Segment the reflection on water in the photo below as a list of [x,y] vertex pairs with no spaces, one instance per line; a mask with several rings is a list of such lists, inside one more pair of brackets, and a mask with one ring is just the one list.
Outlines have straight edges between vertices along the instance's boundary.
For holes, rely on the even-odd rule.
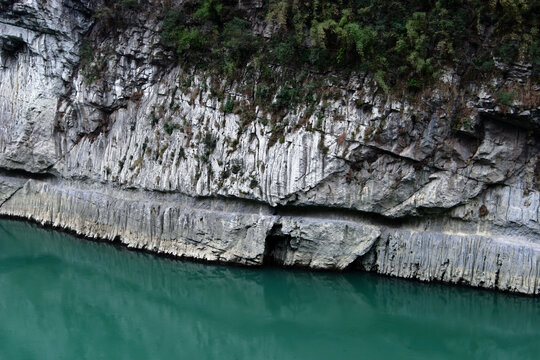
[[423,284],[362,273],[330,274],[274,269],[249,269],[201,264],[164,259],[107,245],[76,239],[71,236],[20,222],[0,220],[0,359],[316,359],[537,359],[540,352],[540,300],[472,289]]

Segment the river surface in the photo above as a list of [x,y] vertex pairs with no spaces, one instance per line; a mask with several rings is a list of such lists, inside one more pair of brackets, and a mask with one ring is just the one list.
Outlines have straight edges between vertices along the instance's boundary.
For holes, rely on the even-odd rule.
[[421,283],[361,273],[330,274],[269,268],[253,269],[202,264],[166,259],[105,244],[92,242],[18,221],[0,220],[0,359],[12,360],[27,359],[250,359],[431,359],[540,359],[540,299],[466,288]]

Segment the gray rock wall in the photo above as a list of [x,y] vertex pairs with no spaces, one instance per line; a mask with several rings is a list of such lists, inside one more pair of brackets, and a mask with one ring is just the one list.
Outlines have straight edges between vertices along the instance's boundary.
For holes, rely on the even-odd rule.
[[[0,214],[27,218],[68,229],[89,237],[118,240],[132,247],[198,259],[256,265],[271,261],[284,265],[338,270],[357,267],[386,274],[429,281],[436,280],[534,294],[539,293],[540,191],[539,86],[513,75],[484,84],[465,83],[449,68],[430,92],[409,96],[389,96],[379,91],[371,76],[358,73],[346,79],[308,73],[307,79],[322,81],[328,97],[321,99],[313,115],[301,104],[281,120],[283,128],[277,139],[268,108],[256,107],[254,117],[248,121],[239,114],[222,112],[226,98],[245,105],[254,102],[246,90],[250,79],[241,79],[232,84],[177,65],[171,55],[159,45],[159,11],[143,10],[129,13],[129,21],[114,31],[105,32],[91,12],[101,1],[35,1],[2,3],[0,33]],[[528,95],[517,95],[511,107],[499,104],[491,88],[520,85]],[[100,72],[89,78],[79,60],[79,48],[90,41],[96,53],[90,66],[100,65]],[[225,96],[216,96],[216,86]],[[159,1],[150,2],[159,10]]]

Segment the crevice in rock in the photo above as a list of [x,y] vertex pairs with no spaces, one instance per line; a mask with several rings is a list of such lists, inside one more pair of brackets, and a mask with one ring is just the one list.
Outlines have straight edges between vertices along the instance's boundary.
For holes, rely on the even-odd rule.
[[291,236],[282,232],[282,224],[275,223],[265,239],[265,248],[263,256],[263,265],[276,265],[283,266],[286,258],[286,257],[292,238]]
[[28,171],[23,169],[14,169],[0,168],[0,176],[6,176],[16,178],[21,178],[31,180],[29,179],[38,180],[52,180],[57,178],[54,174],[47,172],[41,172],[37,173]]
[[381,240],[383,241],[381,237],[379,237],[367,252],[363,255],[359,256],[353,261],[344,268],[344,271],[359,271],[378,272],[377,255],[378,255],[377,250],[377,246]]
[[24,184],[23,184],[13,191],[5,200],[0,203],[0,208],[2,208],[2,206],[15,196],[16,193],[21,190],[24,186]]
[[0,36],[0,49],[3,55],[7,57],[16,57],[18,54],[26,49],[26,43],[21,37],[9,35]]
[[500,259],[500,254],[498,254],[497,257],[496,262],[497,268],[495,273],[494,284],[493,282],[494,287],[498,288],[499,287],[500,273],[502,265],[502,263]]
[[540,191],[540,155],[537,159],[534,170],[533,180],[533,184],[535,189]]
[[496,112],[492,112],[480,111],[479,116],[483,119],[494,121],[507,124],[509,126],[515,126],[538,133],[540,133],[540,110],[532,110],[526,115],[515,114]]
[[114,244],[120,245],[123,244],[122,240],[120,235],[116,235],[112,240],[111,242]]
[[356,159],[348,159],[343,157],[335,156],[334,157],[344,160],[352,166],[357,162],[367,160],[368,162],[372,162],[376,160],[380,155],[388,155],[394,158],[405,161],[406,163],[413,164],[420,164],[423,166],[427,165],[425,159],[416,159],[412,157],[405,156],[401,154],[391,150],[368,143],[368,144],[355,140],[350,140],[350,142],[359,146],[359,150],[363,149],[373,151],[373,153],[361,154],[356,154]]
[[414,217],[411,216],[396,218],[389,217],[375,212],[369,212],[353,209],[328,206],[306,205],[279,205],[275,207],[275,214],[281,216],[305,217],[314,218],[322,218],[328,220],[348,220],[355,221],[360,219],[375,225],[382,225],[396,227],[400,227]]

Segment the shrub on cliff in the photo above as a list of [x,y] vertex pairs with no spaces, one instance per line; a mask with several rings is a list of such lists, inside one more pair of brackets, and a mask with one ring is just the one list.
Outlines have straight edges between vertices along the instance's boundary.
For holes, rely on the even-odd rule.
[[221,36],[223,45],[226,50],[226,57],[230,60],[239,65],[248,61],[255,52],[259,45],[256,38],[251,31],[250,23],[246,20],[235,17],[234,19],[224,24],[224,28]]

